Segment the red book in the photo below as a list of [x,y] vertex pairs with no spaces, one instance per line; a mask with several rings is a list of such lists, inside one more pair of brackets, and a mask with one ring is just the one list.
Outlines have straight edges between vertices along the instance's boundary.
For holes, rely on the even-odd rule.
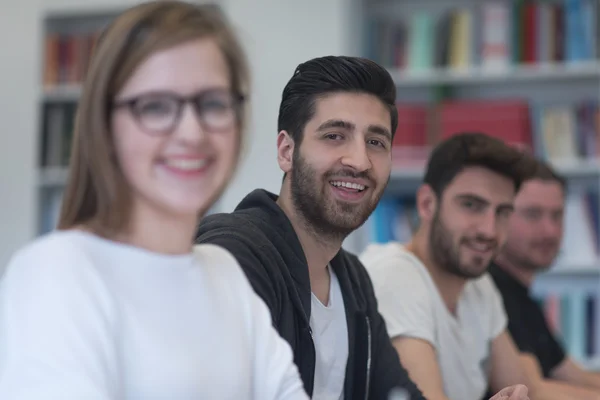
[[427,107],[423,105],[402,103],[397,104],[398,114],[398,126],[396,130],[393,142],[393,147],[423,147],[427,145]]
[[524,38],[523,61],[527,64],[532,64],[538,61],[537,50],[537,4],[530,3],[525,5],[525,12],[523,29],[524,31]]
[[503,140],[509,144],[530,149],[532,148],[532,136],[529,107],[528,103],[523,100],[475,100],[471,101],[453,101],[445,103],[441,106],[440,123],[440,139],[443,140],[455,134],[466,132],[480,132]]

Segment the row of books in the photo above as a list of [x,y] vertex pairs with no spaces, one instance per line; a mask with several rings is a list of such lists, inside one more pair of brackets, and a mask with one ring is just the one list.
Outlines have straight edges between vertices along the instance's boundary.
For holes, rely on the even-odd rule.
[[542,308],[551,330],[562,344],[568,354],[577,360],[585,360],[595,357],[600,351],[600,332],[598,328],[598,309],[600,305],[597,293],[588,293],[574,290],[563,293],[552,293],[536,296],[538,302]]
[[512,65],[543,63],[570,62],[597,59],[600,55],[600,41],[597,36],[600,31],[598,0],[564,0],[555,2],[520,0],[505,1],[501,0],[485,0],[472,7],[458,7],[439,13],[427,11],[418,11],[404,18],[376,17],[368,24],[367,55],[384,66],[416,71],[432,68],[445,68],[460,69],[475,66],[492,69],[505,68]]
[[72,139],[77,102],[53,102],[44,104],[42,112],[42,119],[43,123],[42,128],[40,163],[42,167],[59,167],[68,165],[70,157]]
[[38,230],[39,235],[45,234],[50,232],[56,228],[59,218],[64,192],[64,188],[59,186],[54,187],[49,187],[42,191],[40,202],[40,214]]
[[88,67],[90,58],[99,36],[99,32],[64,34],[51,32],[47,34],[44,40],[43,86],[48,87],[64,84],[78,84],[82,82]]
[[[531,103],[523,99],[503,99],[501,100],[448,100],[435,105],[416,103],[398,103],[399,122],[393,145],[393,155],[396,166],[414,162],[423,162],[428,155],[429,149],[438,142],[459,132],[470,131],[479,131],[502,139],[511,144],[530,149],[539,157],[550,160],[565,160],[594,159],[600,157],[600,108],[597,100],[584,99],[575,103]],[[46,167],[64,166],[68,164],[77,102],[54,102],[43,105],[43,129],[41,153],[41,166]]]
[[574,160],[600,157],[600,108],[597,99],[583,99],[575,103],[549,102],[539,102],[531,103],[524,99],[515,98],[496,100],[447,100],[434,105],[415,103],[401,103],[397,105],[399,116],[399,124],[395,135],[393,154],[395,162],[399,164],[422,160],[428,153],[419,150],[429,148],[438,142],[460,132],[477,131],[499,138],[511,144],[530,150],[539,157],[552,161],[559,160]]

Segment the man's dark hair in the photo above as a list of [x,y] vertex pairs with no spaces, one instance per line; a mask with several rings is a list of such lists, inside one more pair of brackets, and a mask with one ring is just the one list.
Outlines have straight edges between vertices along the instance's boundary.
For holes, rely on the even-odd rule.
[[388,108],[391,116],[391,134],[394,135],[398,124],[398,114],[396,106],[396,86],[391,76],[387,70],[373,61],[364,58],[343,56],[327,56],[313,59],[298,65],[292,77],[284,88],[279,110],[278,123],[278,132],[286,129],[298,147],[302,141],[304,128],[315,112],[315,105],[318,98],[334,92],[346,92],[365,93],[373,95],[380,99]]
[[509,178],[513,181],[516,192],[520,189],[522,183],[533,176],[537,168],[537,164],[534,158],[501,140],[482,133],[474,133],[468,132],[453,135],[436,146],[432,152],[428,162],[424,179],[424,183],[429,185],[438,197],[441,197],[445,189],[450,183],[464,168],[476,166],[482,167]]
[[534,172],[530,178],[530,180],[540,180],[548,182],[554,182],[559,184],[563,190],[566,190],[567,182],[565,178],[558,173],[551,167],[549,163],[539,159],[536,159],[536,168]]

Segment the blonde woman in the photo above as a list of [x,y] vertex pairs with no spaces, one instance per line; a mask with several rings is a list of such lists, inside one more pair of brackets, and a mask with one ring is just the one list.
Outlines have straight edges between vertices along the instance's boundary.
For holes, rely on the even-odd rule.
[[69,177],[58,229],[19,250],[10,261],[0,287],[0,399],[178,399],[307,399],[287,344],[273,330],[268,309],[254,293],[233,257],[222,248],[211,245],[191,246],[198,220],[222,193],[238,161],[243,133],[249,75],[244,54],[228,25],[215,9],[171,1],[142,4],[125,11],[106,29],[96,48],[80,101]]

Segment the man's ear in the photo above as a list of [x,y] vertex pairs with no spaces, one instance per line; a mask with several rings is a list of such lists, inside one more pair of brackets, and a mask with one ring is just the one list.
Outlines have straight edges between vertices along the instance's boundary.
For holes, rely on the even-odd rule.
[[287,131],[283,130],[278,133],[277,140],[277,157],[278,163],[281,169],[284,173],[288,173],[292,168],[293,161],[294,142],[292,138]]
[[430,186],[425,184],[420,186],[416,194],[416,205],[420,220],[430,222],[434,217],[436,213],[438,206],[438,200],[437,196]]

